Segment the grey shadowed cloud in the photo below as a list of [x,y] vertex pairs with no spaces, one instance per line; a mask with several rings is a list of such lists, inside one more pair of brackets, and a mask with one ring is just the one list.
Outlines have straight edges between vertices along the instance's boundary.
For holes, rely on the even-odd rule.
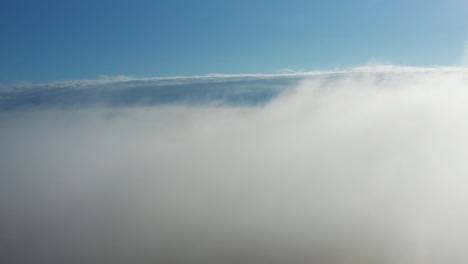
[[467,76],[464,68],[402,68],[389,66],[320,74],[302,79],[260,106],[241,104],[184,104],[99,106],[74,108],[35,107],[20,111],[11,110],[0,113],[0,256],[4,263],[326,263],[397,263],[410,264],[466,263],[468,259],[465,247],[468,241],[468,197],[466,190],[468,165]]

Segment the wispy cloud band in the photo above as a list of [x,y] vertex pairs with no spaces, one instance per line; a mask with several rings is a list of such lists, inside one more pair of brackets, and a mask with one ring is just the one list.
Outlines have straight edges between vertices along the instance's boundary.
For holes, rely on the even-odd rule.
[[186,104],[244,104],[253,105],[264,104],[278,95],[305,80],[337,81],[349,78],[372,77],[378,79],[406,78],[410,76],[415,76],[443,74],[455,74],[468,75],[468,68],[460,67],[410,67],[390,65],[382,65],[378,66],[366,66],[328,71],[293,72],[289,70],[285,73],[273,74],[211,74],[203,76],[187,76],[140,78],[125,76],[102,76],[95,80],[79,80],[59,81],[47,83],[29,84],[24,83],[0,88],[0,110],[8,110],[43,107],[84,107],[92,105],[115,106],[153,105],[181,103]]

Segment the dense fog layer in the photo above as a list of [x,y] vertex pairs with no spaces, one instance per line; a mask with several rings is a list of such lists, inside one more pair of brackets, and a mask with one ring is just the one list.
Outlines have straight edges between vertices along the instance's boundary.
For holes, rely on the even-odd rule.
[[412,264],[467,263],[468,223],[468,75],[463,71],[434,69],[430,71],[369,72],[351,73],[333,79],[316,77],[303,82],[291,92],[281,96],[262,107],[226,106],[172,106],[123,108],[49,109],[0,113],[0,259],[2,263],[297,263],[333,264],[392,263]]

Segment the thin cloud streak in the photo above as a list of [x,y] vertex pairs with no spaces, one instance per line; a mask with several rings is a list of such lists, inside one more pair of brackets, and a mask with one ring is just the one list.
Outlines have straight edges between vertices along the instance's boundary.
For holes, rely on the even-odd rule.
[[330,71],[292,72],[280,74],[212,74],[204,76],[176,77],[140,78],[121,76],[102,76],[96,80],[78,80],[55,82],[39,84],[20,84],[0,89],[0,111],[29,110],[44,108],[83,108],[100,106],[119,107],[151,106],[177,104],[200,105],[206,104],[262,106],[284,93],[290,92],[291,88],[296,87],[300,82],[308,80],[322,80],[333,81],[361,77],[366,78],[369,74],[384,80],[395,78],[419,78],[425,75],[438,74],[468,74],[468,68],[458,67],[432,67],[428,68],[406,67],[391,65],[381,65],[379,66],[366,66]]
[[223,82],[235,80],[240,80],[254,78],[258,78],[305,77],[321,77],[332,74],[333,75],[337,74],[342,75],[361,73],[393,73],[397,74],[402,73],[462,72],[468,72],[468,68],[464,67],[439,66],[429,67],[416,67],[392,65],[374,65],[372,66],[362,66],[351,68],[338,69],[330,71],[293,71],[285,68],[281,71],[288,71],[284,73],[268,74],[226,74],[214,73],[206,75],[194,76],[153,77],[143,78],[122,75],[116,76],[104,75],[100,75],[98,79],[90,80],[71,80],[57,81],[45,83],[22,83],[15,85],[3,86],[1,92],[11,92],[24,89],[53,88],[69,88],[90,87],[104,85],[123,84],[127,83],[130,86],[138,86],[138,81],[143,85],[189,84],[203,82]]

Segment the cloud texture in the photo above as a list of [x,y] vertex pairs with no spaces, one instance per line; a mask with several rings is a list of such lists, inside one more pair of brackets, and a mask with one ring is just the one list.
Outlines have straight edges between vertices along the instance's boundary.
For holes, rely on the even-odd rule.
[[325,263],[401,263],[406,264],[467,263],[468,257],[465,246],[468,242],[468,197],[467,193],[468,149],[468,79],[464,69],[395,69],[383,71],[370,67],[355,71],[307,78],[262,107],[199,105],[195,106],[179,105],[69,109],[41,109],[0,113],[0,255],[4,263]]

